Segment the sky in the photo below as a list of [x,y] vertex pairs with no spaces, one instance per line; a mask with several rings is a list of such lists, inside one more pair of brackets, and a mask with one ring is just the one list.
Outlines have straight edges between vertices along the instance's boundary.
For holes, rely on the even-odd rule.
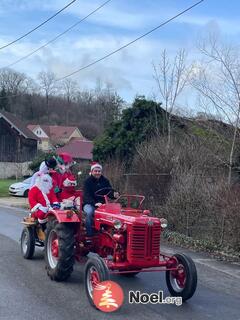
[[[103,84],[110,84],[126,102],[131,103],[136,95],[144,95],[148,97],[157,96],[157,87],[153,77],[153,63],[158,64],[162,50],[166,49],[170,57],[174,56],[180,48],[186,48],[190,60],[198,58],[197,42],[202,35],[213,29],[222,34],[225,39],[239,45],[240,33],[240,1],[234,0],[206,0],[199,5],[153,33],[103,61],[80,72],[70,78],[77,81],[82,90],[94,88],[99,81]],[[38,72],[51,70],[59,79],[113,51],[148,31],[197,2],[193,0],[112,0],[106,5],[82,23],[51,44],[24,60],[11,67],[37,80]],[[71,0],[0,0],[0,47],[12,41],[30,30],[48,18],[67,4]],[[102,4],[105,0],[77,0],[63,12],[43,26],[20,41],[0,51],[0,69],[5,67],[31,52],[55,37],[88,14]],[[181,99],[181,104],[188,104],[188,94],[184,93]]]

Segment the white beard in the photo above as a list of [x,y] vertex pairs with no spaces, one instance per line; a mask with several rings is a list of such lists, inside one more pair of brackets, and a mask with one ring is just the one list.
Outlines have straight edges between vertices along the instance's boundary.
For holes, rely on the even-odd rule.
[[49,183],[44,182],[46,183],[42,183],[41,191],[46,194],[48,194],[52,187],[52,183],[50,182],[51,183],[47,182]]
[[[48,194],[52,187],[52,179],[49,175],[45,174],[43,175],[42,175],[37,178],[36,185],[41,191],[42,193],[47,194]],[[47,181],[44,181],[45,180]]]

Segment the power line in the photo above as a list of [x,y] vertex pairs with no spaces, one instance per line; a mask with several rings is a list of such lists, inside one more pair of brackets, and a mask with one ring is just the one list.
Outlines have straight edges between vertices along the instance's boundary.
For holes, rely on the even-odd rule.
[[46,43],[35,50],[26,55],[12,63],[4,67],[2,67],[2,69],[11,67],[16,64],[26,59],[31,56],[35,53],[52,43],[65,34],[71,30],[92,15],[103,7],[112,0],[108,0],[106,1],[86,16],[74,24],[72,25],[64,31]]
[[88,64],[65,76],[56,80],[57,81],[59,81],[69,77],[83,70],[88,68],[109,57],[123,49],[127,47],[141,39],[155,31],[160,28],[169,23],[178,17],[182,15],[188,11],[192,9],[204,1],[205,0],[201,0],[196,3],[182,11],[176,15],[157,26],[149,31],[140,36],[117,49],[104,56],[103,57],[96,60],[91,63]]
[[73,0],[64,7],[46,20],[29,31],[18,38],[1,47],[0,46],[0,50],[5,48],[15,43],[24,38],[33,32],[38,29],[45,24],[55,17],[70,6],[75,2],[78,0]]

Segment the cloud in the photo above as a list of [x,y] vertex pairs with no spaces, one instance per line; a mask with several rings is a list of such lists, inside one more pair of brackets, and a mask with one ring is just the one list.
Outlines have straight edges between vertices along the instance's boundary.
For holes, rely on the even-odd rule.
[[[88,18],[88,21],[97,25],[113,27],[119,27],[123,29],[128,29],[135,30],[137,29],[146,23],[146,15],[143,13],[139,13],[135,11],[131,13],[125,8],[121,8],[112,2],[110,2],[103,7],[98,11]],[[42,11],[50,11],[49,16],[64,7],[64,6],[71,1],[55,1],[45,2],[38,0],[31,0],[33,1],[25,0],[1,0],[1,9],[0,13],[3,15],[9,13],[9,11],[17,11],[26,13],[28,11],[36,11],[40,13]],[[70,15],[74,18],[80,19],[87,15],[105,2],[103,1],[85,1],[81,0],[74,3],[59,15],[63,16],[64,14]],[[73,19],[73,23],[77,22]]]
[[[112,83],[115,89],[122,93],[126,97],[133,96],[142,90],[142,87],[151,87],[152,77],[152,68],[151,63],[152,59],[157,58],[163,44],[158,41],[148,39],[144,39],[133,45],[133,46],[121,51],[109,58],[77,74],[72,78],[78,80],[81,87],[95,87],[96,79],[100,78],[103,82]],[[58,42],[53,46],[46,47],[30,58],[14,66],[15,69],[28,75],[36,79],[38,73],[42,70],[50,70],[56,73],[57,77],[62,77],[87,64],[92,62],[131,40],[131,37],[121,36],[115,37],[104,34],[100,39],[96,36],[82,36],[76,41],[72,43],[70,39]],[[19,43],[14,46],[8,48],[5,52],[3,62],[9,63],[34,49],[34,44],[30,42],[25,43]],[[165,47],[170,44],[165,43]]]
[[[60,77],[64,76],[81,67],[96,60],[113,51],[169,18],[183,9],[183,5],[177,2],[178,8],[174,5],[174,0],[169,5],[163,0],[159,2],[153,1],[142,2],[112,1],[97,12],[77,28],[51,45],[18,64],[14,68],[35,78],[40,70],[52,70]],[[233,34],[240,32],[240,26],[236,20],[221,16],[217,18],[213,14],[197,14],[192,10],[190,13],[180,17],[167,26],[103,61],[81,72],[72,78],[79,81],[81,87],[90,87],[95,86],[96,79],[100,78],[103,82],[110,82],[126,97],[134,96],[137,92],[147,94],[151,94],[154,83],[152,76],[152,61],[158,62],[161,51],[166,48],[171,57],[179,47],[193,47],[196,34],[202,30],[213,26],[218,27],[226,33]],[[55,20],[42,29],[20,42],[1,51],[1,63],[0,67],[11,63],[34,50],[99,6],[105,0],[78,0]],[[7,43],[14,38],[14,33],[19,33],[24,23],[20,18],[26,15],[26,11],[32,18],[31,23],[42,20],[42,17],[48,17],[71,1],[69,0],[53,0],[49,1],[35,0],[1,0],[0,14],[7,18],[9,13],[15,11],[16,22],[11,24],[11,30],[5,29],[6,25],[0,21],[1,35],[0,46]],[[7,32],[11,33],[11,37],[6,35]]]
[[184,23],[200,27],[213,26],[217,27],[218,26],[220,30],[224,33],[229,34],[236,34],[240,32],[240,27],[239,20],[222,18],[218,17],[201,15],[182,15],[178,20],[179,23]]

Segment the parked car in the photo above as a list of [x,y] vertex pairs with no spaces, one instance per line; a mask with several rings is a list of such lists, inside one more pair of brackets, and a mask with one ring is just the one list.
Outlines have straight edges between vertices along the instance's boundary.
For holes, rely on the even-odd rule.
[[14,196],[21,196],[26,197],[28,196],[28,192],[29,190],[32,177],[30,177],[21,182],[14,183],[9,186],[9,194],[13,195]]

